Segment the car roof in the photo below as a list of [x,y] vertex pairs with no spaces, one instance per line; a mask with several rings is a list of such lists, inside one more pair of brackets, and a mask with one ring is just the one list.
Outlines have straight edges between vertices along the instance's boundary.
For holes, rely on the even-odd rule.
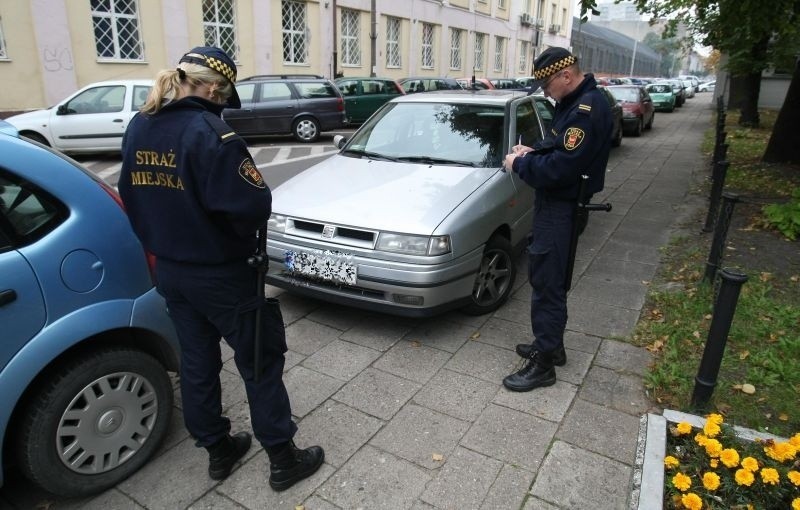
[[434,103],[451,102],[481,104],[503,105],[511,100],[529,95],[526,90],[504,89],[476,90],[461,90],[439,90],[426,92],[425,94],[411,94],[399,97],[393,100],[393,102],[417,102]]
[[411,76],[409,77],[404,77],[396,81],[403,82],[411,80],[451,80],[455,81],[456,79],[451,77],[431,76]]

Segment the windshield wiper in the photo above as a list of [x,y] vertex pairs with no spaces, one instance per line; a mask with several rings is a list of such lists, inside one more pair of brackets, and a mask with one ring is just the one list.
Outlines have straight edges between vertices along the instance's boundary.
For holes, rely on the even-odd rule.
[[360,149],[346,149],[341,152],[343,153],[347,153],[361,156],[369,159],[373,159],[391,161],[398,161],[398,159],[393,157],[378,153],[364,150]]
[[421,163],[436,164],[458,166],[476,167],[475,163],[468,161],[464,161],[440,158],[428,156],[406,156],[397,158],[398,160],[412,162]]

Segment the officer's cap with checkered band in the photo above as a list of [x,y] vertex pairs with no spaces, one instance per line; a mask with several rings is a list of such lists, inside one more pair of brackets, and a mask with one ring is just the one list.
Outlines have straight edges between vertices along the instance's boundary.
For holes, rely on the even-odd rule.
[[577,58],[566,49],[561,47],[551,47],[542,52],[534,61],[534,87],[543,86],[547,79],[558,72],[578,62]]
[[179,63],[186,62],[200,65],[215,70],[229,81],[233,88],[233,93],[227,100],[227,106],[231,108],[241,108],[241,102],[235,87],[237,70],[236,65],[233,61],[222,49],[215,47],[195,47],[188,52],[180,59]]

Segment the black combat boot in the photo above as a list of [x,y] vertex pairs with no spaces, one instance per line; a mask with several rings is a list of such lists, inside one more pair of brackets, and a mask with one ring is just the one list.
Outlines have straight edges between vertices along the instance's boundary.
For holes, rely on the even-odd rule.
[[556,380],[556,376],[553,362],[549,353],[534,350],[523,368],[517,372],[504,378],[503,385],[509,390],[521,392],[526,392],[538,387],[549,386],[555,384]]
[[324,450],[318,446],[313,446],[306,449],[298,449],[293,441],[266,448],[270,463],[269,485],[276,491],[282,491],[289,488],[299,481],[311,475],[317,471],[324,461]]
[[240,432],[232,436],[226,436],[213,445],[206,448],[209,453],[209,465],[208,472],[210,477],[214,480],[222,480],[228,477],[237,461],[239,461],[249,449],[251,444],[251,437],[249,433],[245,432]]
[[[553,364],[557,366],[564,366],[567,360],[564,345],[562,344],[551,353]],[[523,358],[529,358],[534,349],[532,344],[517,344],[515,350],[518,355]]]

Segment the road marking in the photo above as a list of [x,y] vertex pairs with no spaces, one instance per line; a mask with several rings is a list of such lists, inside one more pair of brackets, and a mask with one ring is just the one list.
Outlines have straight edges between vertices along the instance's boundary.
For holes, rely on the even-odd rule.
[[290,162],[301,161],[314,158],[318,158],[337,151],[337,149],[333,147],[326,147],[316,146],[312,148],[311,154],[304,156],[279,161],[277,155],[271,162],[267,163],[258,164],[256,168],[260,169],[272,166],[276,166],[281,164],[285,164]]

